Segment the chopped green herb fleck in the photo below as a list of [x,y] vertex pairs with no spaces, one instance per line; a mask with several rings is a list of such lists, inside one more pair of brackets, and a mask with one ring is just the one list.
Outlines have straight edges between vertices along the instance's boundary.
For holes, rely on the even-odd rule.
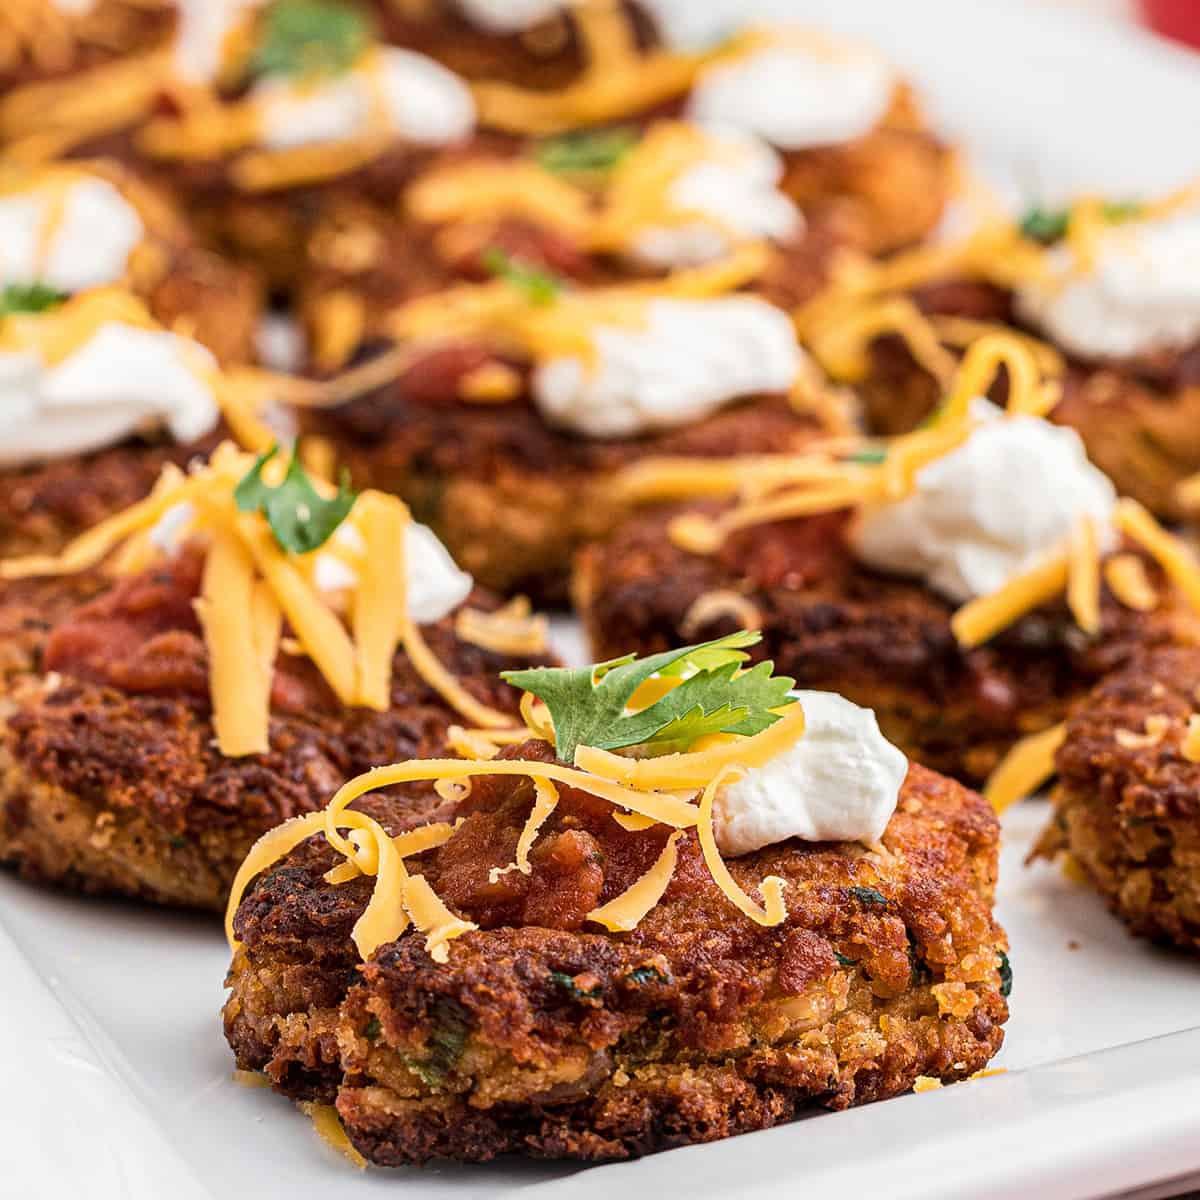
[[522,293],[529,303],[537,307],[547,307],[556,301],[563,287],[562,281],[550,272],[522,264],[497,247],[492,247],[485,251],[482,261],[485,268],[495,278],[501,279]]
[[669,982],[668,976],[653,966],[640,966],[630,972],[628,978],[631,982],[641,985],[652,983],[658,983],[665,984]]
[[336,496],[326,500],[316,491],[294,452],[282,483],[277,487],[269,487],[262,478],[263,468],[280,451],[277,445],[256,459],[254,466],[238,484],[234,494],[238,510],[245,512],[263,512],[280,547],[292,553],[305,554],[316,550],[328,540],[349,514],[357,498],[344,475]]
[[462,1054],[470,1029],[465,1011],[455,1001],[439,1000],[434,1005],[434,1026],[429,1038],[430,1054],[423,1061],[405,1057],[405,1065],[416,1074],[431,1088],[440,1088],[444,1083],[446,1076]]
[[382,1031],[381,1023],[378,1018],[373,1017],[368,1023],[363,1032],[363,1035],[366,1040],[373,1042],[378,1039]]
[[885,462],[887,458],[887,448],[882,446],[869,446],[845,456],[843,461],[850,463],[865,465],[876,465]]
[[851,894],[864,905],[886,907],[888,902],[886,897],[876,889],[865,887],[854,886],[848,889]]
[[24,314],[39,314],[59,306],[68,298],[67,294],[41,283],[22,284],[18,283],[6,284],[0,294],[0,316]]
[[580,1001],[597,999],[601,993],[601,988],[598,986],[589,990],[585,990],[578,987],[573,977],[565,972],[551,971],[550,976],[553,981],[575,999]]
[[179,835],[174,835],[170,838],[169,843],[172,849],[181,850],[188,847],[189,843],[186,837]]
[[[761,732],[780,718],[774,710],[791,703],[792,678],[772,675],[773,665],[769,660],[745,671],[741,667],[749,657],[744,648],[758,644],[762,635],[756,631],[742,631],[717,640],[638,659],[633,655],[583,668],[544,668],[502,672],[503,679],[545,701],[554,725],[559,759],[571,763],[580,744],[610,750],[641,745],[657,755],[685,751],[702,736],[723,732],[749,736]],[[646,708],[630,714],[625,708],[639,686],[653,676],[683,676],[683,682]]]
[[608,173],[613,170],[638,142],[638,132],[628,127],[571,132],[541,141],[534,150],[534,157],[543,168],[554,173],[571,175]]
[[857,966],[859,960],[848,957],[837,951],[835,951],[835,957],[840,965],[846,967]]
[[294,77],[337,74],[347,71],[360,57],[372,40],[371,26],[364,14],[354,6],[325,0],[276,0],[265,13],[260,39],[251,59],[250,70],[255,76],[278,75]]
[[1011,994],[1013,979],[1012,969],[1008,955],[1003,951],[998,951],[999,969],[1002,996],[1007,997]]
[[[1047,209],[1036,206],[1027,212],[1020,222],[1021,232],[1027,237],[1043,243],[1052,243],[1062,240],[1068,234],[1070,223],[1070,211],[1066,209]],[[1144,208],[1139,202],[1109,202],[1102,207],[1101,214],[1106,222],[1116,224],[1138,217]]]

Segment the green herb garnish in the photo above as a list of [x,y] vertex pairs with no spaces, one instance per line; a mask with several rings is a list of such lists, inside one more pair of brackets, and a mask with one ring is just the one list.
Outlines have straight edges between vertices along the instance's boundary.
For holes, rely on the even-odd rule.
[[632,970],[627,977],[631,982],[640,985],[655,983],[668,984],[669,980],[668,976],[655,967],[646,965],[638,967]]
[[837,951],[834,952],[838,963],[842,966],[849,967],[858,965],[858,960],[848,957]]
[[68,299],[68,295],[44,284],[35,282],[27,284],[14,283],[6,284],[0,294],[0,316],[24,314],[39,314],[57,307]]
[[854,886],[847,890],[861,903],[868,906],[877,906],[886,907],[888,902],[886,897],[876,889],[865,887]]
[[[752,735],[763,731],[780,718],[772,710],[789,704],[794,679],[774,675],[770,660],[738,674],[749,656],[744,649],[762,640],[758,631],[742,631],[720,639],[639,659],[634,654],[585,668],[544,668],[502,672],[503,679],[545,701],[555,728],[558,758],[572,763],[577,748],[582,745],[608,750],[637,746],[656,754],[681,752],[706,735],[721,733]],[[654,676],[683,677],[682,682],[644,710],[628,713],[627,706],[640,684]]]
[[[1020,230],[1028,238],[1047,244],[1062,240],[1068,234],[1070,223],[1070,209],[1047,209],[1036,206],[1027,212],[1020,222]],[[1115,224],[1135,218],[1141,214],[1143,207],[1139,202],[1111,202],[1104,205],[1101,211],[1103,219],[1107,222]]]
[[533,153],[536,160],[543,168],[556,174],[571,175],[594,175],[610,173],[636,145],[639,139],[637,132],[627,126],[607,129],[577,131],[545,139],[536,146]]
[[575,978],[565,972],[551,971],[550,976],[553,982],[577,1000],[583,1001],[596,999],[602,994],[599,986],[586,990],[580,988],[575,982]]
[[372,29],[366,16],[355,7],[330,0],[276,0],[265,13],[260,37],[250,61],[250,70],[255,76],[278,75],[293,77],[339,74],[345,72],[358,60],[372,40]]
[[1007,998],[1011,993],[1013,981],[1013,973],[1008,955],[1003,951],[998,951],[1001,995]]
[[381,1023],[378,1018],[372,1017],[363,1031],[363,1037],[368,1041],[373,1042],[378,1039],[382,1031]]
[[864,465],[877,465],[885,462],[887,458],[887,448],[882,446],[868,446],[844,456],[843,461],[849,463]]
[[263,469],[280,450],[276,445],[257,458],[252,468],[237,485],[234,496],[238,509],[244,512],[262,512],[280,546],[288,552],[299,554],[311,553],[325,543],[351,512],[357,496],[349,487],[344,473],[336,496],[326,500],[316,491],[293,451],[283,482],[278,487],[269,487],[262,478]]
[[501,279],[524,294],[529,303],[538,307],[545,307],[555,303],[564,285],[559,277],[548,271],[526,265],[514,259],[498,247],[491,247],[485,251],[482,257],[482,265],[494,278]]

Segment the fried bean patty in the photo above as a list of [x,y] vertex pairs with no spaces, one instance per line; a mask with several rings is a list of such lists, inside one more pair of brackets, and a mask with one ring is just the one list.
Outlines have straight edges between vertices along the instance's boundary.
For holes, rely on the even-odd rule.
[[[91,892],[122,894],[159,903],[219,910],[239,862],[259,835],[290,817],[320,808],[347,776],[393,759],[445,754],[447,727],[461,719],[430,689],[401,652],[394,661],[390,710],[344,709],[307,659],[282,653],[275,671],[269,753],[230,760],[217,751],[210,707],[207,656],[192,605],[200,585],[201,555],[189,549],[171,563],[115,584],[96,572],[69,579],[8,584],[0,594],[0,713],[0,862],[15,865],[25,877]],[[425,630],[433,652],[479,701],[513,710],[517,696],[496,678],[499,670],[519,664],[459,641],[451,617]],[[490,604],[481,594],[471,603]]]
[[[1200,344],[1185,349],[1120,360],[1085,362],[1068,358],[1061,400],[1049,418],[1078,431],[1092,461],[1112,479],[1118,491],[1137,500],[1162,517],[1179,520],[1188,514],[1176,495],[1178,483],[1200,471]],[[872,347],[870,373],[861,388],[868,425],[877,432],[891,435],[910,432],[940,404],[941,392],[936,382],[912,357],[899,337],[890,336],[877,340]],[[990,285],[955,280],[923,289],[913,297],[928,314],[1016,324],[1011,295]]]
[[1191,719],[1200,705],[1200,650],[1190,647],[1162,649],[1138,658],[1098,685],[1068,723],[1066,739],[1057,756],[1059,782],[1053,794],[1054,816],[1035,849],[1035,856],[1052,858],[1066,851],[1133,934],[1200,952],[1200,764],[1189,759],[1183,749]]
[[[955,1081],[981,1069],[1001,1046],[1006,939],[991,914],[997,862],[997,822],[986,803],[959,785],[913,765],[879,854],[854,845],[786,842],[729,862],[736,879],[752,893],[767,874],[783,878],[788,918],[777,928],[758,927],[732,906],[707,873],[693,831],[680,840],[677,870],[662,900],[630,934],[611,934],[586,921],[586,913],[625,890],[659,856],[667,831],[626,832],[612,820],[610,806],[567,786],[535,843],[529,876],[513,871],[490,883],[489,871],[509,864],[534,796],[527,780],[496,777],[477,779],[464,823],[445,847],[410,861],[453,909],[481,926],[450,943],[448,963],[432,962],[422,934],[410,930],[359,964],[348,936],[370,893],[368,878],[335,887],[321,879],[335,858],[322,839],[311,839],[260,878],[239,907],[224,1026],[241,1068],[266,1072],[278,1090],[295,1099],[334,1103],[352,1142],[372,1163],[398,1165],[447,1158],[482,1162],[510,1151],[545,1158],[615,1159],[764,1128],[820,1107],[839,1109],[904,1093],[920,1075]],[[395,831],[414,825],[412,812],[375,800],[371,810]],[[512,751],[517,757],[551,759],[549,746],[533,742]]]
[[1148,562],[1145,567],[1161,592],[1159,608],[1144,614],[1123,607],[1104,589],[1099,635],[1089,639],[1078,630],[1063,603],[1035,610],[980,648],[962,650],[951,631],[954,607],[918,582],[871,571],[856,562],[846,542],[844,513],[760,526],[735,534],[713,558],[691,554],[673,545],[666,530],[673,511],[640,514],[627,522],[606,542],[582,553],[573,590],[599,660],[632,651],[647,653],[728,633],[744,625],[764,630],[760,653],[804,687],[836,691],[876,711],[883,732],[915,760],[970,782],[984,780],[1016,739],[1056,723],[1098,679],[1138,651],[1177,640],[1200,641],[1200,621]]

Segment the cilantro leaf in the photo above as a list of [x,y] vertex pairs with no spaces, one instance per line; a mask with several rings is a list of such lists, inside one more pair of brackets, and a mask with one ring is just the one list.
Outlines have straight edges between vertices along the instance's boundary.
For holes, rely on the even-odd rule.
[[[1019,223],[1020,231],[1030,239],[1047,244],[1062,240],[1068,234],[1070,223],[1070,209],[1046,209],[1036,205],[1026,213]],[[1101,214],[1105,221],[1114,224],[1134,219],[1142,213],[1142,204],[1135,202],[1109,202],[1102,207]]]
[[604,129],[576,131],[544,139],[534,149],[534,158],[544,169],[557,174],[572,175],[609,173],[635,147],[639,139],[636,131],[627,126]]
[[[773,663],[767,662],[737,674],[748,657],[744,650],[762,639],[758,631],[743,631],[701,645],[686,647],[638,659],[633,655],[585,668],[542,668],[503,672],[503,679],[545,701],[554,724],[559,758],[570,763],[581,744],[609,750],[638,746],[659,754],[683,751],[708,734],[723,732],[749,735],[760,732],[780,718],[771,710],[787,705],[794,679],[772,675]],[[635,713],[626,710],[639,685],[654,676],[682,678],[681,682],[649,706]]]
[[482,260],[483,266],[494,277],[503,280],[522,293],[530,304],[539,307],[549,306],[556,301],[562,289],[562,281],[551,272],[528,266],[513,259],[499,247],[491,247],[485,251]]
[[42,313],[59,306],[68,298],[66,294],[42,283],[35,282],[26,284],[12,283],[5,285],[0,295],[0,316]]
[[250,69],[255,76],[279,75],[293,77],[343,73],[357,61],[372,40],[371,26],[364,14],[353,6],[331,0],[276,0],[265,13],[260,38],[251,58]]
[[238,509],[244,512],[262,512],[280,546],[291,553],[304,554],[314,551],[327,541],[350,513],[358,496],[348,488],[347,478],[343,475],[337,495],[327,500],[316,491],[293,451],[285,477],[278,487],[270,487],[263,479],[263,469],[280,452],[277,445],[258,457],[250,470],[237,485],[234,496]]
[[843,457],[842,461],[849,463],[861,465],[876,465],[884,463],[887,459],[887,448],[883,446],[866,446]]

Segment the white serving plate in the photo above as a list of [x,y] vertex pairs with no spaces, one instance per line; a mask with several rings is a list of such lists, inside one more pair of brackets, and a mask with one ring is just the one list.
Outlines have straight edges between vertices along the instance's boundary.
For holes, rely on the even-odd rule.
[[[4,1200],[241,1200],[347,1200],[390,1192],[422,1197],[490,1195],[518,1191],[565,1200],[688,1193],[693,1197],[858,1196],[927,1200],[1179,1195],[1200,1182],[1200,968],[1195,961],[1133,942],[1092,895],[1043,865],[1026,870],[1021,861],[1046,812],[1032,801],[1006,818],[999,914],[1011,937],[1015,984],[1000,1076],[626,1164],[587,1168],[525,1163],[358,1174],[319,1141],[306,1121],[278,1096],[234,1084],[218,1018],[227,951],[212,920],[46,893],[0,875],[0,1183]],[[1009,0],[681,0],[719,27],[748,10],[783,13],[872,37],[917,77],[938,121],[1023,198],[1044,199],[1084,185],[1130,194],[1166,188],[1200,173],[1200,59],[1124,27]]]

